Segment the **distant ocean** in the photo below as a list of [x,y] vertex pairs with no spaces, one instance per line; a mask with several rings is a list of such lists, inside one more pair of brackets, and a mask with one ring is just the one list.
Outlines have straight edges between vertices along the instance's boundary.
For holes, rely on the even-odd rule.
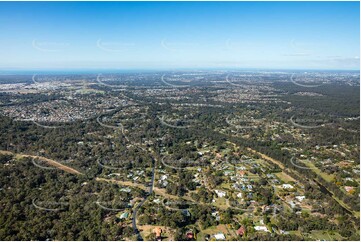
[[341,72],[354,73],[359,73],[361,70],[332,70],[310,69],[297,69],[293,70],[289,69],[271,69],[241,68],[221,68],[223,69],[215,68],[201,68],[196,70],[189,68],[180,68],[176,69],[71,69],[61,70],[31,69],[23,70],[0,70],[0,75],[35,75],[33,74],[42,75],[71,75],[94,74],[123,74],[146,73],[155,73],[173,71],[228,71],[239,71],[260,72],[264,71],[271,72],[288,72],[292,73],[305,72],[335,72],[343,73]]
[[106,73],[110,74],[123,73],[123,74],[130,73],[142,73],[160,72],[156,70],[132,69],[130,70],[110,69],[81,69],[83,70],[78,69],[70,70],[72,69],[62,70],[42,70],[38,69],[30,70],[1,70],[0,68],[0,75],[31,75],[35,74],[40,75],[71,75],[92,74],[100,74],[98,73],[106,74]]

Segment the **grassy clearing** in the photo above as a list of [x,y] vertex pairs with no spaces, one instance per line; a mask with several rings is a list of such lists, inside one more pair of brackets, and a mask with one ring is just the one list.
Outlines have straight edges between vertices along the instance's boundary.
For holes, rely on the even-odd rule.
[[281,180],[286,183],[292,182],[296,182],[296,180],[292,178],[292,177],[288,175],[284,172],[278,172],[280,173],[275,173],[276,176]]
[[225,206],[226,204],[226,199],[224,198],[216,198],[215,201],[216,206]]
[[308,161],[302,163],[306,165],[306,166],[310,168],[318,175],[328,182],[332,182],[334,179],[335,178],[334,175],[330,175],[326,173],[323,172],[315,166],[312,162]]
[[226,240],[232,237],[236,237],[236,235],[235,231],[228,227],[226,227],[230,225],[226,225],[222,224],[221,225],[215,226],[210,227],[204,230],[203,230],[197,234],[197,240],[200,241],[204,241],[204,236],[207,234],[211,235],[211,236],[220,232],[224,234],[226,238]]
[[343,237],[338,233],[333,231],[319,230],[315,230],[311,232],[310,237],[315,240],[328,241],[339,241],[343,239]]

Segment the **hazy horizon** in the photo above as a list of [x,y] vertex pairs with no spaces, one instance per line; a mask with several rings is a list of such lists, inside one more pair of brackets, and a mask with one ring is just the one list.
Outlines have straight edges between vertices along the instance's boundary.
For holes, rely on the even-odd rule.
[[359,2],[0,2],[0,28],[2,32],[0,43],[0,70],[13,69],[55,69],[59,70],[82,69],[207,69],[211,68],[272,69],[314,69],[337,70],[358,70],[360,64],[359,55],[360,49]]

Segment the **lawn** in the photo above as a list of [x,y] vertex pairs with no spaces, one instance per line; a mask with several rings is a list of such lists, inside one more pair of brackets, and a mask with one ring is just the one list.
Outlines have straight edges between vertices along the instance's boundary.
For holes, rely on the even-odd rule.
[[231,228],[227,227],[230,225],[221,224],[217,226],[213,226],[201,231],[197,235],[197,240],[200,241],[204,241],[204,236],[207,234],[211,235],[211,236],[220,232],[224,234],[226,238],[226,240],[230,238],[231,237],[236,237],[236,231]]
[[335,241],[335,240],[339,241],[343,239],[343,237],[338,233],[333,231],[319,230],[315,230],[311,232],[310,237],[315,240],[319,240],[324,241],[322,240],[329,241]]

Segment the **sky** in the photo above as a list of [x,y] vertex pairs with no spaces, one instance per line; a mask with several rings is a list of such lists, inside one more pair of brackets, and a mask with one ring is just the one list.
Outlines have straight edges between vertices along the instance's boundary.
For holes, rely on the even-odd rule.
[[218,68],[309,69],[327,69],[338,70],[359,69],[360,41],[360,9],[359,2],[0,2],[0,69],[126,69],[170,69],[189,68],[193,69]]

